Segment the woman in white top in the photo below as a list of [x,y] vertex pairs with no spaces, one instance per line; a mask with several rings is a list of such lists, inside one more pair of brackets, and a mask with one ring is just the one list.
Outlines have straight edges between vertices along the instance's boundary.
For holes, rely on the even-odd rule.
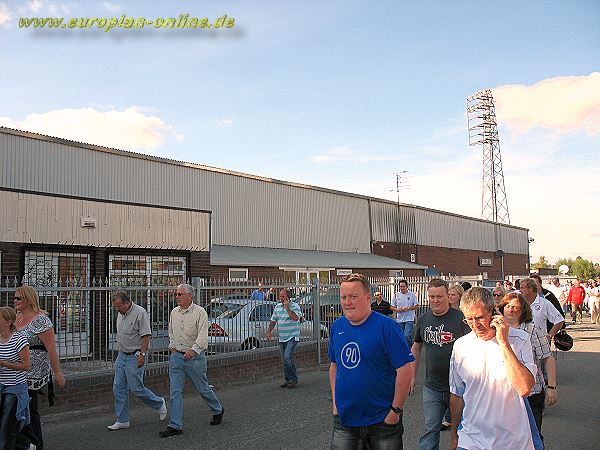
[[11,307],[0,307],[0,387],[1,397],[0,420],[0,449],[15,449],[17,435],[20,428],[29,422],[28,400],[26,374],[30,363],[28,342],[25,336],[15,330],[16,313]]

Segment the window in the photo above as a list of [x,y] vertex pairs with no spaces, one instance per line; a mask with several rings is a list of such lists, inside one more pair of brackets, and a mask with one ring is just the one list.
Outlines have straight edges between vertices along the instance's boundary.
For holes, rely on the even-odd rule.
[[230,268],[229,271],[229,280],[232,281],[247,281],[248,279],[248,269],[246,268]]
[[38,291],[40,307],[48,312],[56,330],[58,351],[60,356],[80,355],[87,354],[89,350],[89,343],[88,334],[90,330],[89,318],[90,310],[90,292],[88,287],[90,283],[90,254],[84,253],[32,251],[25,251],[25,271],[24,275],[25,283],[33,286],[47,288]]
[[249,318],[249,321],[269,321],[272,315],[273,311],[273,305],[259,305],[254,308]]

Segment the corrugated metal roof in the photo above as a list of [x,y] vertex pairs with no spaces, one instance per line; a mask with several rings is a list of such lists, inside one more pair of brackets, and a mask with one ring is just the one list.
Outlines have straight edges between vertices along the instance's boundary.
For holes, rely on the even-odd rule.
[[428,267],[395,259],[372,254],[337,252],[280,249],[213,245],[210,252],[211,265],[238,267],[255,266],[301,268],[334,268],[387,269],[392,270],[411,269],[422,270]]

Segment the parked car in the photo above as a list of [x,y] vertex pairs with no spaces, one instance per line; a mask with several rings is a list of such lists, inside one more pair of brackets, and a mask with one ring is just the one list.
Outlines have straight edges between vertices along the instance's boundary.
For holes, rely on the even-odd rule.
[[241,294],[231,294],[220,297],[211,299],[209,303],[204,307],[208,315],[209,319],[216,318],[228,311],[232,309],[236,309],[243,305],[251,298],[247,295]]
[[[343,313],[340,301],[340,287],[332,287],[320,292],[319,298],[320,314],[320,319],[322,323],[330,324],[338,318],[342,316]],[[308,320],[313,320],[313,307],[315,300],[314,291],[310,291],[297,297],[295,301],[299,304],[304,316]],[[374,292],[379,291],[386,292],[374,284],[371,287],[371,298],[374,299]]]
[[[209,325],[208,334],[209,338],[208,353],[218,353],[252,349],[277,345],[277,326],[273,332],[272,340],[268,342],[266,335],[270,321],[276,302],[266,301],[246,300],[236,308],[230,309],[211,321]],[[313,340],[313,322],[305,319],[301,324],[301,340]],[[320,334],[322,338],[328,338],[329,334],[326,326],[320,326]]]

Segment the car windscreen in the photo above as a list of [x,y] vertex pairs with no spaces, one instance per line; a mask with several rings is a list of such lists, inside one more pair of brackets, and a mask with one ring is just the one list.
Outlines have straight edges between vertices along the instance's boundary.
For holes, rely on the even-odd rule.
[[219,316],[216,318],[221,319],[231,319],[233,318],[242,310],[243,306],[238,306],[223,313]]

